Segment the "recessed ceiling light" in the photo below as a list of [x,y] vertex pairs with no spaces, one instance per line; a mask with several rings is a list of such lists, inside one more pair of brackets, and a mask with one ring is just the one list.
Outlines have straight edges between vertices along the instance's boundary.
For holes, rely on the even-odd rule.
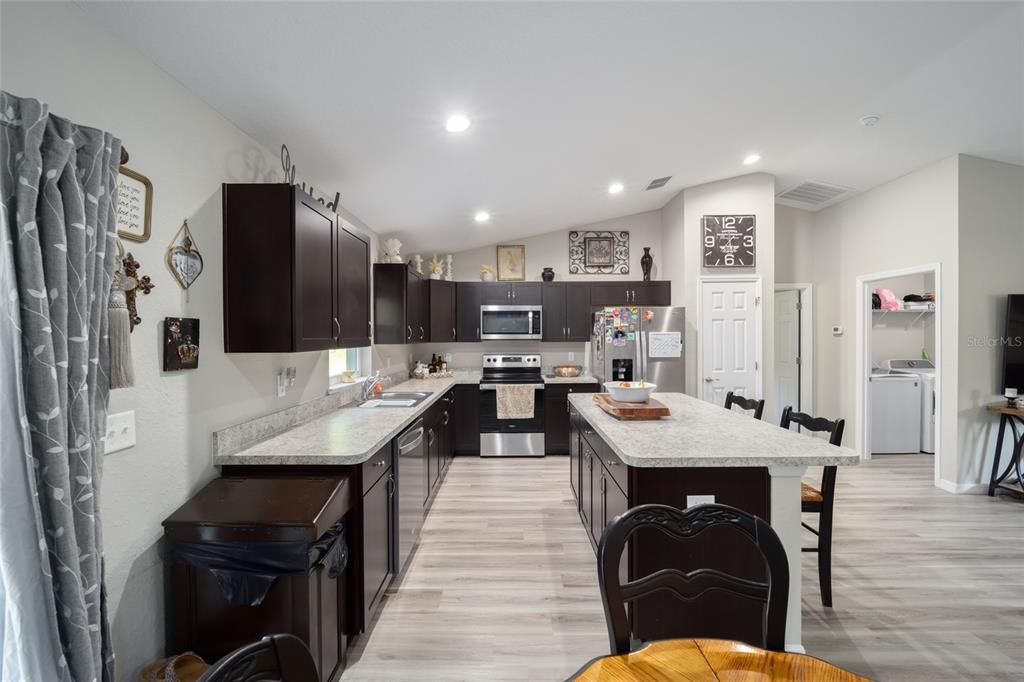
[[613,195],[621,193],[624,189],[624,185],[619,182],[613,182],[608,188],[608,193]]
[[761,158],[759,154],[748,154],[743,160],[743,165],[752,165],[757,163]]
[[484,223],[489,221],[491,216],[487,211],[479,211],[475,214],[474,218],[477,223]]
[[453,114],[445,121],[445,127],[448,132],[457,133],[467,130],[470,126],[470,120],[467,116],[460,114]]

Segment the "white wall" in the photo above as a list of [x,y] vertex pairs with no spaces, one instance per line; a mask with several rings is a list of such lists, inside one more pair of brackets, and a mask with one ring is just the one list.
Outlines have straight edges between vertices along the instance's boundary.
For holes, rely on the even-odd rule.
[[776,257],[775,262],[777,283],[810,283],[812,278],[813,222],[814,213],[807,211],[778,204],[775,211],[776,221]]
[[[821,416],[841,417],[847,420],[846,444],[855,447],[856,421],[856,277],[934,263],[942,263],[942,289],[949,294],[943,304],[941,337],[944,350],[941,369],[945,396],[957,396],[957,302],[955,294],[958,283],[957,244],[957,157],[950,157],[814,214],[809,229],[790,220],[806,221],[802,213],[778,212],[788,223],[779,231],[809,235],[812,246],[809,253],[797,253],[788,267],[797,279],[806,279],[815,285],[815,408]],[[955,399],[943,400],[940,442],[944,454],[941,476],[949,481],[956,481],[957,408]],[[843,326],[845,333],[837,338],[830,333],[833,325]]]
[[959,298],[959,353],[958,416],[959,423],[958,458],[955,480],[964,485],[988,481],[995,444],[997,420],[984,409],[984,405],[998,400],[1001,393],[1002,348],[987,342],[1004,333],[1006,294],[1024,292],[1024,185],[1024,167],[962,155],[959,160],[959,247],[960,287]]
[[[654,262],[651,279],[662,279],[662,237],[661,210],[624,216],[596,223],[573,227],[572,230],[583,230],[630,231],[630,271],[628,275],[569,275],[568,230],[558,230],[522,239],[502,240],[500,227],[490,228],[495,230],[495,241],[493,245],[454,254],[454,279],[466,281],[479,279],[481,265],[496,266],[496,245],[501,244],[523,244],[526,248],[526,279],[540,281],[543,267],[552,267],[556,274],[555,281],[639,280],[643,277],[639,259],[643,254],[643,247],[650,247]],[[420,252],[428,262],[432,252],[403,247],[402,254],[408,256]]]
[[[277,153],[263,148],[136,51],[128,49],[75,4],[37,3],[2,3],[2,83],[8,92],[49,102],[53,113],[112,132],[123,140],[132,157],[128,166],[149,177],[154,186],[152,238],[143,244],[125,243],[157,285],[151,294],[140,298],[139,311],[143,321],[132,336],[136,387],[112,392],[110,411],[135,410],[138,446],[106,457],[101,495],[109,611],[120,678],[130,680],[141,663],[164,655],[164,588],[161,521],[216,474],[211,464],[211,431],[325,395],[327,384],[327,353],[283,355],[227,355],[222,352],[221,182],[281,181]],[[163,374],[159,354],[161,325],[164,316],[193,316],[201,319],[201,350],[199,370]],[[206,269],[187,295],[178,287],[163,262],[166,248],[186,216],[204,259]],[[297,382],[286,398],[278,399],[274,391],[274,374],[286,365],[297,367]],[[126,82],[134,89],[129,95],[121,89]]]
[[[686,341],[686,393],[697,396],[699,377],[699,326],[700,276],[757,275],[762,278],[763,351],[761,365],[767,413],[772,413],[774,369],[773,296],[775,278],[775,188],[773,175],[754,173],[685,189],[663,208],[664,240],[666,247],[665,278],[672,280],[673,304],[686,307],[687,326]],[[703,269],[700,244],[702,237],[701,218],[709,214],[752,214],[756,216],[757,248],[755,268]]]

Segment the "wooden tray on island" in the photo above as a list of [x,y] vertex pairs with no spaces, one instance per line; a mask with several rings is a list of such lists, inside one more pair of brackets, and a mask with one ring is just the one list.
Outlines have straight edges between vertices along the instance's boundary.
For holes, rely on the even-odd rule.
[[662,403],[653,399],[646,403],[631,403],[614,400],[609,394],[603,393],[594,394],[594,401],[600,408],[613,417],[623,420],[657,420],[671,415],[670,410]]

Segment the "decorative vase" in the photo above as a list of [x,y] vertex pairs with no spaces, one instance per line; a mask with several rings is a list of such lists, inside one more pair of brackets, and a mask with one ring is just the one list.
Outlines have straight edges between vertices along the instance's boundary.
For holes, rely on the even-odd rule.
[[650,252],[650,247],[643,247],[644,253],[641,258],[640,262],[643,274],[643,281],[650,281],[651,277],[651,272],[653,264],[653,258]]
[[433,272],[429,274],[429,279],[434,280],[440,280],[441,278],[441,274],[439,273]]
[[552,267],[545,267],[542,272],[542,280],[545,282],[550,282],[554,280],[555,274]]
[[495,281],[495,274],[492,272],[481,272],[481,280],[485,282],[491,282]]

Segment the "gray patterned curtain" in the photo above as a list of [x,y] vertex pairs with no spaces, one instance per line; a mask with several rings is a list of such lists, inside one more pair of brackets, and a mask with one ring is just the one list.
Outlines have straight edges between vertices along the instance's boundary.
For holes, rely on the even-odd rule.
[[0,598],[3,602],[4,659],[0,672],[1,679],[113,680],[113,658],[107,621],[98,497],[108,392],[107,308],[116,254],[116,185],[121,143],[109,134],[51,115],[41,102],[0,92],[0,181],[4,246],[0,251],[3,344],[14,344],[0,355],[4,409],[0,416],[2,459],[0,530]]

